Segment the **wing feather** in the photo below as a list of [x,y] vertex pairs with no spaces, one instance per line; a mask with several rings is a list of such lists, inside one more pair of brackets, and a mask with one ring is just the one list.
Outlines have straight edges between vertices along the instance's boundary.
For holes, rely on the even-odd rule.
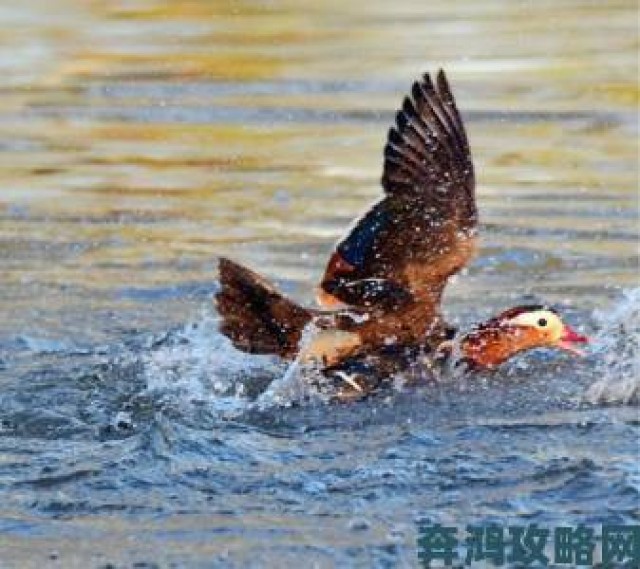
[[[462,119],[444,72],[440,71],[434,83],[428,73],[411,86],[410,96],[404,98],[395,118],[395,124],[389,129],[384,150],[384,165],[382,179],[385,197],[374,205],[354,226],[348,235],[337,245],[320,287],[331,298],[353,306],[368,307],[373,303],[383,310],[401,310],[411,303],[423,303],[429,318],[438,313],[441,294],[449,276],[466,264],[473,253],[473,235],[477,221],[474,172],[468,140]],[[394,291],[392,302],[383,302],[388,291]],[[376,282],[374,295],[370,282]],[[407,291],[407,295],[397,292],[403,288]]]
[[[411,97],[404,98],[401,110],[397,113],[395,127],[391,128],[388,135],[388,144],[393,147],[394,153],[385,151],[385,161],[382,179],[382,184],[387,194],[407,194],[411,197],[421,199],[450,199],[458,202],[466,200],[457,210],[471,216],[475,213],[474,194],[474,171],[466,131],[444,72],[440,71],[437,76],[435,85],[428,74],[424,75],[421,81],[412,84]],[[414,164],[412,186],[396,186],[393,175],[403,161]]]

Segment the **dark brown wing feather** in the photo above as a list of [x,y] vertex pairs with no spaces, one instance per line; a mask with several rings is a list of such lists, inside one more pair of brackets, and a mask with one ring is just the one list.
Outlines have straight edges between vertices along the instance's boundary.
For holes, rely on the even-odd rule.
[[[396,116],[396,124],[389,131],[384,153],[384,168],[381,182],[386,195],[357,221],[350,233],[338,245],[328,264],[321,286],[321,301],[327,304],[338,301],[354,306],[374,307],[386,311],[410,310],[415,316],[416,311],[409,308],[417,303],[425,304],[424,317],[432,320],[439,312],[440,298],[448,277],[465,265],[473,254],[477,214],[474,191],[475,184],[472,160],[466,132],[444,72],[440,71],[434,84],[428,74],[413,85],[410,97],[406,97]],[[393,292],[392,301],[382,302],[386,290]],[[369,281],[374,281],[376,294],[372,295]]]
[[473,219],[476,214],[474,192],[475,180],[470,150],[464,126],[444,72],[439,71],[435,87],[426,73],[421,81],[413,84],[411,96],[404,99],[402,107],[396,115],[396,125],[390,129],[384,152],[385,159],[382,184],[388,195],[403,195],[410,199],[418,199],[424,203],[433,202],[437,204],[444,202],[455,206],[460,215]]
[[286,358],[295,356],[303,329],[313,317],[312,311],[305,309],[284,296],[258,274],[226,258],[221,258],[219,262],[220,289],[214,297],[220,317],[220,329],[232,342],[236,348],[251,353],[276,354]]

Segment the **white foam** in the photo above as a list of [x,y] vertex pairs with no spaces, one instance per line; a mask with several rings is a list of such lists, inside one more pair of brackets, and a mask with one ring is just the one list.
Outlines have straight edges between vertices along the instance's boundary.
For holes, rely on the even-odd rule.
[[596,310],[593,315],[600,329],[593,341],[593,353],[596,359],[595,373],[601,377],[588,388],[584,396],[585,400],[591,403],[640,403],[640,363],[639,359],[640,331],[640,287],[624,291],[622,298],[607,310]]
[[[195,321],[174,333],[157,347],[153,348],[143,360],[148,391],[175,406],[186,407],[195,403],[207,405],[211,412],[226,417],[235,416],[254,407],[289,406],[308,397],[311,390],[308,382],[301,379],[297,362],[292,363],[283,376],[284,363],[276,357],[244,353],[234,348],[231,343],[218,329],[219,319],[210,311],[204,311]],[[304,365],[304,378],[308,376]],[[256,391],[263,393],[256,396]]]
[[284,374],[273,381],[266,391],[262,394],[257,403],[261,408],[273,406],[289,406],[296,402],[320,395],[312,386],[312,378],[318,373],[317,366],[307,358],[307,353],[320,331],[311,321],[303,330],[299,345],[299,354],[294,361],[289,364]]
[[178,331],[167,341],[151,351],[144,359],[145,372],[148,390],[174,403],[190,404],[196,402],[206,402],[215,410],[222,412],[242,411],[251,402],[246,395],[246,383],[242,381],[252,374],[259,372],[264,374],[277,374],[277,364],[272,357],[245,354],[235,349],[227,338],[218,331],[218,319],[209,313],[203,313],[197,320]]

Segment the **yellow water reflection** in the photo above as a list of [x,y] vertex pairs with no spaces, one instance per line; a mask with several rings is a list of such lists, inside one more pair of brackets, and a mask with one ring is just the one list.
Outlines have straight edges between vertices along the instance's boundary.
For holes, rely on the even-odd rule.
[[[379,195],[381,151],[393,110],[417,73],[443,65],[449,72],[467,119],[480,182],[479,194],[487,247],[539,251],[558,261],[547,268],[577,288],[592,281],[588,272],[572,273],[571,258],[592,259],[592,274],[616,287],[633,282],[637,226],[637,7],[635,2],[436,2],[268,2],[77,2],[59,0],[51,3],[28,2],[1,8],[0,66],[4,79],[0,110],[3,167],[0,171],[0,241],[9,303],[26,280],[44,287],[66,285],[101,291],[214,279],[213,262],[218,254],[232,254],[278,276],[293,279],[308,287],[319,274],[325,255],[350,219]],[[474,286],[498,290],[479,265],[471,270]],[[505,288],[516,286],[517,270],[504,268]],[[466,295],[464,284],[452,290]]]

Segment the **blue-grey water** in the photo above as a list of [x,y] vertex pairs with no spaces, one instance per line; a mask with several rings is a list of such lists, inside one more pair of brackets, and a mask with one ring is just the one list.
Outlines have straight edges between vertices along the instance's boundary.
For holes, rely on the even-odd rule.
[[[634,2],[360,2],[163,2],[156,0],[109,3],[58,0],[1,5],[0,62],[0,275],[0,567],[420,567],[416,544],[421,524],[438,522],[461,529],[471,523],[565,525],[638,524],[640,517],[638,204],[637,7]],[[448,318],[464,328],[507,307],[532,300],[553,303],[573,325],[594,338],[585,359],[544,350],[522,355],[494,375],[408,388],[399,377],[387,393],[350,405],[327,404],[303,379],[283,381],[287,366],[276,360],[237,353],[219,333],[211,296],[216,290],[216,258],[224,253],[261,271],[298,300],[309,303],[329,251],[353,218],[378,196],[382,145],[395,109],[414,77],[440,66],[446,67],[468,126],[478,174],[482,233],[481,256],[449,287],[445,301]]]

